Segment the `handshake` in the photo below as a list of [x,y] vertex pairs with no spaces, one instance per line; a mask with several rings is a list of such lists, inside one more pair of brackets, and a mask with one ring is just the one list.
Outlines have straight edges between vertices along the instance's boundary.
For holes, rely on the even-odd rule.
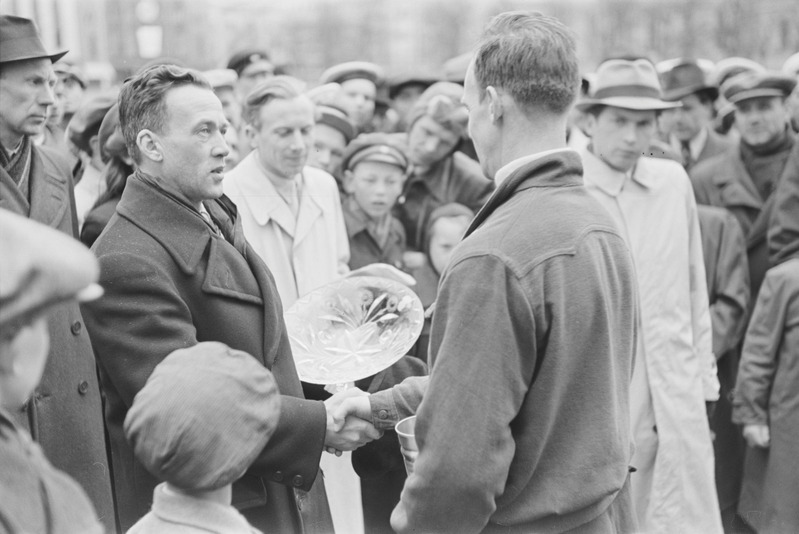
[[352,451],[382,436],[384,431],[376,429],[372,422],[369,394],[357,388],[350,388],[338,392],[331,397],[324,401],[327,413],[327,425],[325,439],[325,450],[329,453],[339,456],[345,451]]

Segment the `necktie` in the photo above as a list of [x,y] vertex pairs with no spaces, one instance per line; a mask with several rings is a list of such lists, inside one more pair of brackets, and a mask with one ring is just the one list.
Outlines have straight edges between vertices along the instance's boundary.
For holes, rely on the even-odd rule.
[[692,163],[692,159],[690,147],[690,141],[681,141],[681,153],[682,157],[683,165],[686,168],[690,167]]

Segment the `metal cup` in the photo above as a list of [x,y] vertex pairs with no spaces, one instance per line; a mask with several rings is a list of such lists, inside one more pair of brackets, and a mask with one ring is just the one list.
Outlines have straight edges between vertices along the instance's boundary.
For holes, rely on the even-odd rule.
[[409,475],[412,473],[414,460],[418,449],[415,437],[415,430],[416,416],[410,416],[400,421],[394,426],[401,446],[403,450],[403,456],[407,474]]

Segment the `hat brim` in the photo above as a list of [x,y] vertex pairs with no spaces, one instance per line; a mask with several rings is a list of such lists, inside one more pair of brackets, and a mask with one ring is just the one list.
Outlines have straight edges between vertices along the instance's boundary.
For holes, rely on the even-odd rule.
[[0,59],[0,63],[9,63],[13,62],[31,60],[49,58],[53,64],[59,60],[69,52],[69,50],[64,50],[51,54],[44,54],[24,55],[20,57],[16,57],[4,58]]
[[655,98],[641,97],[628,97],[620,96],[618,97],[612,97],[601,99],[584,99],[576,104],[577,109],[584,111],[596,105],[601,105],[633,110],[640,111],[647,111],[651,110],[655,111],[675,108],[683,106],[680,102],[669,102]]
[[696,84],[698,85],[672,90],[674,91],[664,91],[663,96],[663,101],[676,101],[695,93],[706,92],[711,95],[712,100],[716,100],[719,94],[718,88],[703,84]]
[[787,97],[789,93],[777,88],[757,88],[749,90],[741,91],[727,99],[730,103],[734,104],[749,99],[761,97]]

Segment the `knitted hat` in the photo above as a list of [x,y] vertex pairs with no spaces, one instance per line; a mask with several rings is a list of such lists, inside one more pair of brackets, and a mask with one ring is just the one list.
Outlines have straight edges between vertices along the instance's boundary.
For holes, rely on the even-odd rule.
[[245,352],[234,350],[221,343],[205,342],[189,348],[174,351],[159,364],[136,396],[124,422],[124,431],[137,459],[156,477],[185,490],[207,491],[221,488],[239,479],[263,450],[278,424],[280,408],[280,397],[272,374],[256,359]]

